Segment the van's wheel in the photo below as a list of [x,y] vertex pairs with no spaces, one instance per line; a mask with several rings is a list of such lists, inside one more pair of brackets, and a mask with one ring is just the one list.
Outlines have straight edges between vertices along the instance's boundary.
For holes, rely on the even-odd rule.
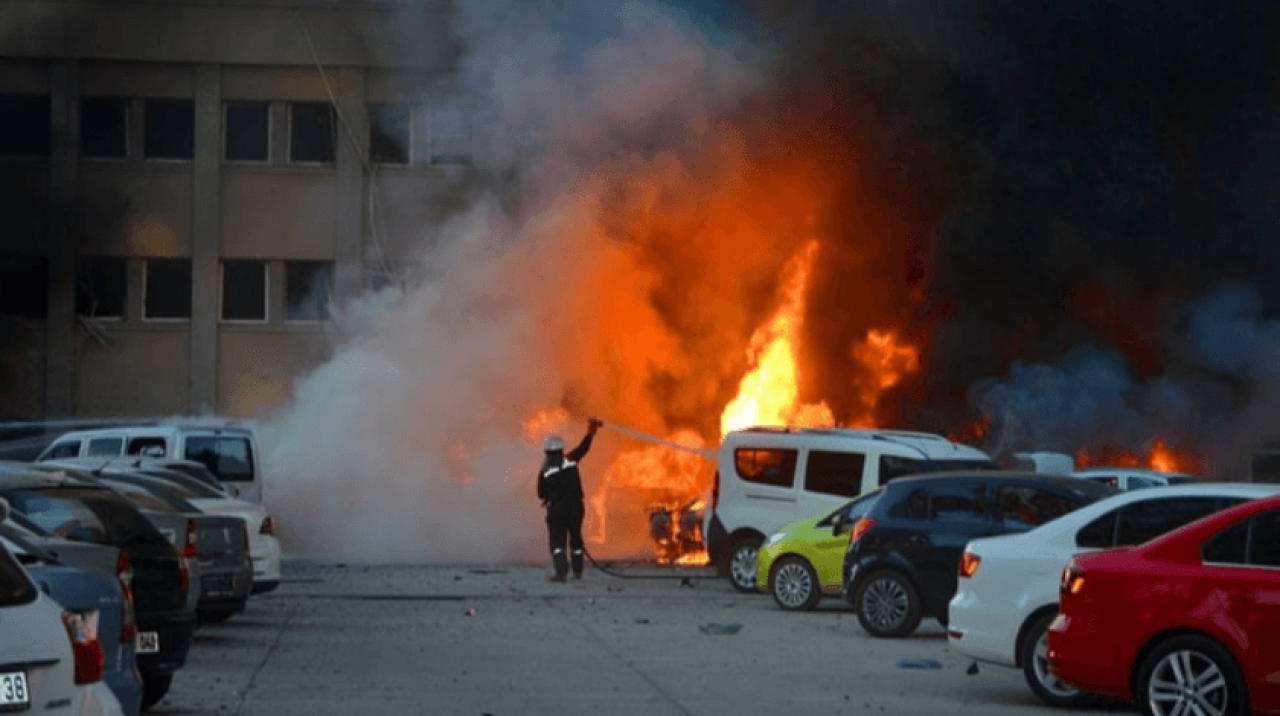
[[1146,657],[1140,668],[1134,695],[1145,716],[1167,716],[1192,712],[1214,716],[1242,716],[1248,713],[1246,690],[1239,669],[1230,653],[1213,639],[1199,635],[1187,635],[1169,639],[1158,646]]
[[754,536],[738,537],[732,544],[729,551],[729,580],[733,587],[740,592],[749,593],[755,593],[757,584],[756,572],[759,547],[762,545],[762,538]]
[[795,555],[782,558],[773,566],[770,576],[769,589],[775,600],[782,609],[790,611],[806,611],[813,610],[819,602],[822,595],[817,573],[808,561]]
[[142,689],[141,710],[147,710],[162,700],[169,690],[173,679],[173,674],[167,675],[150,675],[143,678]]
[[1057,612],[1049,612],[1035,619],[1026,630],[1019,646],[1019,655],[1026,681],[1031,690],[1043,703],[1060,708],[1083,708],[1092,704],[1097,700],[1091,695],[1080,691],[1060,680],[1049,671],[1047,655],[1048,648],[1047,630]]
[[872,573],[861,581],[856,594],[857,614],[861,625],[872,636],[884,638],[899,638],[908,636],[914,632],[922,619],[923,607],[919,593],[906,577],[897,571],[887,569]]

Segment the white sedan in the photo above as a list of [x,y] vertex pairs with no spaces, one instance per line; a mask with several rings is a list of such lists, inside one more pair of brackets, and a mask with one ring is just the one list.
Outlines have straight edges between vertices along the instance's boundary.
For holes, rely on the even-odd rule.
[[1141,543],[1213,513],[1256,498],[1280,494],[1280,485],[1198,483],[1127,492],[1088,505],[1025,533],[972,540],[960,558],[958,588],[949,605],[948,639],[952,648],[979,661],[1022,668],[1029,687],[1043,701],[1053,706],[1070,707],[1085,705],[1093,699],[1053,677],[1047,670],[1045,634],[1049,623],[1057,615],[1060,575],[1073,554]]

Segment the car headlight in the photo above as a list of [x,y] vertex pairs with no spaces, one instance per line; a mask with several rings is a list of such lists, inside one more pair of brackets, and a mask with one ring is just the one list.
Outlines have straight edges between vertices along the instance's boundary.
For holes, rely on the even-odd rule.
[[783,540],[788,536],[785,532],[776,532],[770,536],[767,542],[766,546],[771,547]]

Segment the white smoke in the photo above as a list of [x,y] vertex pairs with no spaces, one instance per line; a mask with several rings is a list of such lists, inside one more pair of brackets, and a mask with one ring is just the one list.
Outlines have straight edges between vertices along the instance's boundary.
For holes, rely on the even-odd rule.
[[[634,377],[679,365],[684,360],[646,298],[657,278],[641,267],[625,242],[616,241],[601,216],[612,176],[633,172],[656,178],[654,190],[671,191],[687,180],[681,153],[712,129],[712,118],[751,90],[758,70],[734,48],[712,43],[681,14],[658,4],[487,3],[459,3],[454,31],[468,49],[460,70],[461,86],[475,112],[476,160],[480,172],[515,174],[517,191],[481,192],[446,223],[419,227],[420,261],[432,278],[418,285],[364,297],[338,311],[333,358],[296,384],[289,405],[258,428],[266,451],[269,507],[279,515],[287,550],[308,554],[390,560],[487,561],[546,558],[545,532],[532,481],[541,458],[538,442],[523,432],[520,423],[538,409],[564,405],[574,410],[626,413],[644,425],[660,423]],[[618,447],[602,438],[583,466],[588,482]],[[622,330],[646,346],[643,358],[597,339]],[[579,413],[560,427],[571,445],[587,416]],[[628,320],[629,326],[601,327],[601,307]],[[431,196],[399,197],[402,201],[430,202]]]

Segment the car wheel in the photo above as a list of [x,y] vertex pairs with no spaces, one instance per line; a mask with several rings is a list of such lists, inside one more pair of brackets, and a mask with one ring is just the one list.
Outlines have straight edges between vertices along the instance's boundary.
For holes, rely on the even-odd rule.
[[1081,708],[1092,704],[1095,700],[1092,696],[1080,691],[1060,680],[1049,671],[1047,657],[1048,645],[1047,630],[1057,612],[1050,612],[1035,619],[1025,632],[1019,648],[1019,654],[1026,682],[1034,694],[1044,703],[1058,708]]
[[914,632],[922,618],[922,604],[917,590],[901,573],[891,570],[883,570],[871,574],[861,581],[857,591],[857,614],[862,627],[871,635],[884,638],[899,638],[908,636]]
[[757,584],[756,574],[758,551],[763,541],[758,537],[749,536],[740,538],[735,541],[729,551],[729,578],[732,585],[738,591],[748,593],[755,593]]
[[173,674],[167,675],[148,675],[143,678],[142,689],[141,710],[147,710],[162,700],[169,690],[173,679]]
[[1169,639],[1158,646],[1148,655],[1140,668],[1135,696],[1146,716],[1168,716],[1175,714],[1195,713],[1207,716],[1242,716],[1247,713],[1247,693],[1235,660],[1226,649],[1210,638],[1197,635],[1187,635]]
[[796,556],[788,556],[778,561],[771,571],[769,588],[776,602],[782,609],[790,611],[808,611],[814,609],[821,598],[821,589],[816,572],[807,560]]

